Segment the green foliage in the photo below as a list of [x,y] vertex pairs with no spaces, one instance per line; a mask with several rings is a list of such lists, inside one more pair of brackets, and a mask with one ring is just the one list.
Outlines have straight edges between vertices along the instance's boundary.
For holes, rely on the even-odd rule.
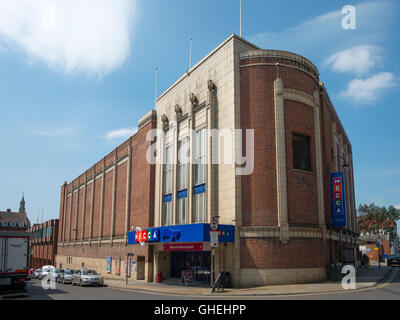
[[400,218],[400,210],[391,205],[387,208],[377,206],[373,203],[369,205],[364,204],[359,206],[357,213],[357,219],[358,231],[365,234],[376,235],[389,234],[391,243],[397,235],[396,230],[396,223]]

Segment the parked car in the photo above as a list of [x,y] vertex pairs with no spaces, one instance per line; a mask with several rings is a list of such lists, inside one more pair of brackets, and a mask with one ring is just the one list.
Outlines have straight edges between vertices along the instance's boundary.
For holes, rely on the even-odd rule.
[[64,269],[59,269],[58,277],[57,277],[56,281],[57,283],[61,283],[62,277],[63,277]]
[[72,285],[78,284],[83,287],[83,286],[88,285],[102,286],[104,282],[104,280],[102,276],[97,271],[89,269],[79,269],[81,270],[76,270],[72,277]]
[[42,269],[36,269],[33,274],[33,278],[35,279],[39,279],[40,274],[41,270]]
[[65,270],[60,271],[59,275],[57,279],[57,282],[64,284],[71,284],[72,282],[73,271],[69,269],[65,269]]
[[400,255],[390,255],[387,259],[387,265],[389,266],[393,266],[395,265],[400,266]]

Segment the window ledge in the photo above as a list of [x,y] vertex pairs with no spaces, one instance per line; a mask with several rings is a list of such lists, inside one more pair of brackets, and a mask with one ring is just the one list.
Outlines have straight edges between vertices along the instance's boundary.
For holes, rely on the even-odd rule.
[[291,171],[296,172],[311,174],[314,174],[314,172],[312,171],[297,169],[291,168]]

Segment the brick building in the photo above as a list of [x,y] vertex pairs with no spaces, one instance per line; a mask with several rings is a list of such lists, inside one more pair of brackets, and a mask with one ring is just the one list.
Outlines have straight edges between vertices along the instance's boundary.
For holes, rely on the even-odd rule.
[[[154,189],[154,167],[150,166],[146,160],[146,151],[152,141],[146,141],[147,132],[155,127],[155,115],[153,110],[139,121],[138,132],[128,140],[69,184],[65,183],[61,189],[60,214],[58,249],[56,260],[57,267],[76,269],[85,266],[96,269],[110,278],[124,276],[120,270],[125,258],[130,254],[133,268],[136,272],[132,275],[132,279],[143,279],[150,274],[149,282],[152,275],[153,257],[152,248],[127,246],[128,232],[136,226],[145,225],[153,225]],[[107,260],[111,261],[112,267],[108,269]]]
[[[113,255],[118,260],[130,251],[145,262],[145,281],[155,281],[160,273],[164,279],[180,278],[182,271],[191,269],[197,281],[210,281],[214,261],[216,273],[223,271],[230,272],[234,286],[312,282],[326,279],[326,266],[333,262],[355,262],[357,242],[351,144],[330,100],[316,67],[306,58],[290,52],[261,49],[234,34],[189,70],[157,99],[156,108],[147,127],[139,126],[139,133],[129,140],[128,145],[137,144],[130,157],[132,180],[127,184],[126,169],[119,170],[118,164],[126,153],[126,143],[70,184],[62,187],[60,217],[63,227],[60,237],[58,262],[78,265],[84,260],[105,269],[104,257]],[[346,211],[341,228],[336,225],[331,214],[334,203],[330,173],[341,172],[343,179],[340,189],[344,196],[341,209]],[[213,219],[218,220],[221,233],[214,257],[210,245],[209,223]],[[156,128],[157,138],[153,144],[143,138],[144,134]],[[148,162],[144,155],[150,146],[154,162]],[[88,200],[94,178],[96,178],[94,199]],[[115,231],[117,224],[121,226],[120,232]],[[120,175],[123,182],[118,190]]]
[[54,219],[45,222],[41,224],[34,224],[33,227],[28,230],[30,234],[30,267],[35,269],[40,268],[45,265],[55,265],[55,257],[57,253],[58,231],[59,221],[58,219]]
[[23,196],[20,202],[19,212],[13,212],[10,208],[5,211],[0,211],[0,231],[21,231],[25,232],[30,226],[30,222],[27,215],[25,208],[25,201]]

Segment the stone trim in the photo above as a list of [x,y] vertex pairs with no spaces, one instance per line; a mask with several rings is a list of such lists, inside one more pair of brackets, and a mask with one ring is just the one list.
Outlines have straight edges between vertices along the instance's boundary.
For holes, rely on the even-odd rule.
[[276,150],[276,165],[277,187],[277,203],[280,232],[280,237],[282,242],[286,244],[289,239],[288,212],[287,193],[287,182],[286,159],[286,145],[285,138],[286,140],[285,124],[284,101],[284,95],[283,82],[281,78],[277,78],[274,82],[275,113]]
[[[296,70],[301,71],[305,73],[317,81],[318,81],[318,78],[313,74],[306,70],[296,66],[282,63],[279,63],[279,66],[282,67],[291,68]],[[242,65],[240,65],[240,68],[252,67],[257,66],[276,66],[276,63],[258,62],[260,63],[253,63]]]
[[[288,231],[290,238],[319,239],[328,239],[345,243],[353,243],[358,239],[350,236],[344,237],[345,236],[340,237],[340,232],[334,231],[333,230],[327,231],[322,228],[318,227],[313,228],[311,227],[299,227],[289,226]],[[280,228],[271,226],[246,226],[241,228],[240,233],[240,238],[280,238]]]
[[300,102],[309,106],[313,108],[313,109],[317,107],[316,103],[315,96],[310,95],[302,91],[297,90],[288,88],[283,88],[283,93],[284,99],[292,100],[295,101]]
[[249,50],[251,51],[241,53],[240,56],[240,60],[245,60],[255,58],[266,58],[264,57],[273,58],[280,58],[292,60],[299,63],[306,65],[309,68],[314,71],[316,75],[319,75],[319,72],[316,66],[309,60],[297,54],[291,52],[278,50]]

